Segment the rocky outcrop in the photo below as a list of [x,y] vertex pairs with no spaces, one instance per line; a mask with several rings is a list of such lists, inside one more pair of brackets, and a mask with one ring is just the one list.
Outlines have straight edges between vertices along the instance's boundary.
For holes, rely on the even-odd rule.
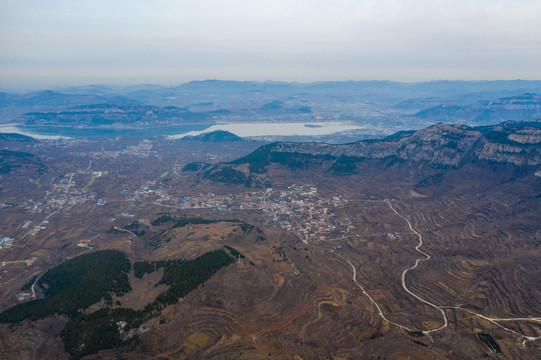
[[[267,148],[267,152],[279,152],[303,154],[308,154],[314,156],[329,156],[337,158],[343,155],[351,157],[364,158],[383,158],[394,156],[406,160],[427,162],[431,164],[458,167],[463,163],[472,159],[492,161],[517,165],[541,165],[541,129],[533,126],[523,126],[511,127],[510,125],[478,128],[471,128],[464,126],[452,126],[444,124],[438,124],[418,131],[412,135],[398,139],[384,140],[367,140],[345,145],[335,145],[315,143],[292,143],[282,142],[273,144]],[[539,120],[528,124],[541,124]],[[235,162],[240,163],[242,158]]]
[[[340,174],[351,173],[355,168],[355,164],[364,159],[395,159],[391,161],[403,161],[424,163],[434,167],[446,167],[459,168],[469,163],[486,161],[506,165],[537,167],[541,165],[541,120],[525,122],[508,122],[497,125],[474,128],[461,125],[438,124],[406,135],[377,140],[364,140],[350,144],[335,145],[319,143],[307,143],[279,142],[263,146],[250,154],[227,164],[219,164],[205,170],[204,178],[228,183],[228,174],[234,174],[230,180],[236,184],[245,183],[250,186],[256,183],[262,185],[268,182],[263,179],[268,165],[275,163],[284,165],[293,169],[306,167],[317,162],[326,170]],[[257,181],[252,177],[257,174]]]

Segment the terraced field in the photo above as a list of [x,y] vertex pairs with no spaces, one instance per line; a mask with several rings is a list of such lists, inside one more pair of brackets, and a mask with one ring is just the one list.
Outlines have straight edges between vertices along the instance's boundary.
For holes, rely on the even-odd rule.
[[[265,242],[257,244],[248,237],[235,239],[232,245],[247,257],[240,263],[219,273],[199,290],[164,312],[164,323],[157,325],[146,345],[171,358],[314,358],[321,357],[348,358],[379,357],[397,358],[401,356],[459,359],[468,356],[478,357],[490,354],[490,350],[476,336],[477,332],[490,332],[502,349],[502,357],[533,359],[540,350],[538,337],[541,332],[539,287],[534,286],[539,279],[535,251],[524,254],[522,239],[529,230],[517,231],[504,220],[506,216],[501,207],[505,199],[487,199],[480,205],[469,198],[439,198],[437,202],[418,196],[391,200],[354,200],[347,210],[359,225],[354,233],[325,243],[305,245],[277,230],[267,229]],[[174,234],[183,242],[169,241],[167,247],[179,254],[190,254],[203,236],[206,249],[219,245],[235,225],[196,226]],[[393,238],[385,234],[386,225],[402,236]],[[400,347],[401,351],[381,345],[390,341]],[[185,235],[194,230],[200,235],[192,240]],[[171,333],[179,334],[182,339],[171,340]],[[209,237],[210,230],[222,235]]]
[[[177,209],[174,205],[153,202],[146,199],[109,201],[107,207],[85,204],[49,216],[51,232],[41,237],[22,239],[18,250],[40,258],[35,264],[48,268],[84,252],[108,249],[122,250],[133,263],[140,261],[190,260],[212,250],[232,248],[244,255],[218,271],[208,280],[146,320],[137,328],[138,340],[88,357],[138,359],[152,358],[185,359],[440,359],[490,358],[495,359],[541,359],[541,269],[540,204],[541,182],[532,175],[513,177],[503,169],[452,169],[456,174],[446,175],[445,170],[400,163],[386,170],[364,161],[351,176],[337,177],[316,167],[295,171],[273,164],[269,165],[269,176],[278,190],[293,184],[313,184],[324,199],[341,196],[348,204],[330,210],[337,219],[349,218],[354,227],[347,232],[333,231],[326,241],[314,240],[305,243],[273,222],[262,211],[241,209],[219,212],[208,209]],[[34,358],[42,354],[49,357],[68,358],[58,335],[68,319],[56,317],[32,322],[0,326],[0,347],[10,350],[6,358]],[[169,287],[159,283],[165,271],[161,268],[138,279],[133,269],[128,273],[132,291],[112,298],[109,306],[114,309],[124,307],[141,310]],[[13,293],[38,272],[24,263],[6,264],[7,276],[0,293],[13,300]],[[502,351],[497,356],[479,335],[488,333]],[[419,186],[425,178],[442,173],[441,183]],[[20,225],[27,215],[21,211],[5,218]],[[102,300],[84,311],[89,314],[107,305]],[[82,248],[76,244],[82,239],[92,239],[92,248]],[[195,193],[203,192],[208,185],[203,182],[194,185]],[[127,212],[116,222],[109,222],[112,213]],[[106,211],[95,218],[84,215],[96,209]],[[154,222],[159,216],[171,216],[172,221]],[[212,191],[231,191],[222,185]],[[19,270],[27,275],[14,275]]]

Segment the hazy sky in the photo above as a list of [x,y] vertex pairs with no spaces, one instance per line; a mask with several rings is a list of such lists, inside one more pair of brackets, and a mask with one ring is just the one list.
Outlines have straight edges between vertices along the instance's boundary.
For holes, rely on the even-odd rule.
[[133,84],[144,83],[177,84],[195,79],[281,80],[305,82],[319,80],[361,80],[384,79],[402,81],[417,81],[441,79],[541,79],[541,0],[290,0],[90,0],[0,0],[0,87],[19,86],[101,83]]

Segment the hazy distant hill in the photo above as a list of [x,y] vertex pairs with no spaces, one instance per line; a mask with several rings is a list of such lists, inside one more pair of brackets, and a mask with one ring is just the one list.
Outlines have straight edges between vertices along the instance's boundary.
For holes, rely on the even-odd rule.
[[70,107],[107,102],[122,105],[136,105],[141,103],[138,100],[125,98],[121,96],[113,94],[106,96],[102,96],[91,94],[67,94],[49,90],[34,92],[24,94],[16,94],[4,92],[0,92],[0,123],[12,121],[18,116],[25,113],[35,111],[56,111]]
[[245,141],[240,137],[227,131],[220,130],[216,130],[216,131],[205,133],[195,136],[186,136],[180,139],[186,141],[193,141],[210,142],[214,143],[223,142],[238,142]]
[[541,81],[526,81],[522,80],[506,81],[437,81],[413,83],[403,83],[388,81],[362,81],[320,82],[306,83],[266,81],[232,81],[206,80],[204,81],[194,81],[171,87],[142,87],[133,92],[133,88],[116,89],[117,93],[144,103],[160,106],[172,105],[182,107],[203,103],[212,103],[211,110],[226,109],[237,111],[243,109],[269,110],[298,109],[326,114],[331,109],[335,115],[370,115],[374,110],[387,113],[390,108],[401,111],[417,111],[449,102],[460,104],[471,104],[477,101],[518,95],[525,93],[541,93]]
[[[170,124],[169,120],[175,117],[181,122],[189,121],[210,123],[223,122],[285,122],[344,121],[369,125],[364,135],[376,136],[406,128],[418,129],[442,121],[449,123],[467,123],[471,125],[495,123],[506,120],[518,120],[531,119],[541,112],[526,106],[537,106],[540,102],[532,95],[520,94],[541,94],[541,81],[440,81],[413,83],[402,83],[387,81],[355,81],[303,83],[207,80],[190,82],[176,86],[164,86],[144,84],[133,86],[92,85],[66,88],[56,91],[47,90],[24,94],[0,93],[0,123],[17,122],[30,125],[42,124],[47,125],[70,124],[76,126],[113,125],[117,120],[120,125],[135,123],[157,125]],[[90,106],[99,107],[108,104],[110,109],[103,108],[101,113],[94,107],[93,113],[83,114],[79,107]],[[145,114],[146,107],[155,107],[161,110],[150,109],[151,114]],[[126,113],[120,114],[119,109]]]
[[197,122],[209,118],[205,113],[194,113],[186,109],[170,106],[161,108],[156,106],[146,105],[133,106],[129,105],[105,104],[93,104],[74,107],[57,111],[39,112],[33,112],[22,115],[17,120],[24,125],[60,125],[83,126],[111,126],[119,124],[124,125],[157,125],[167,123],[178,123],[189,121],[193,121]]
[[531,120],[541,118],[541,96],[536,94],[531,94],[527,94],[488,101],[480,101],[470,105],[445,104],[434,107],[418,112],[414,116],[418,118],[436,122],[440,121],[461,123],[491,124],[503,121],[512,120],[516,121],[527,120]]
[[311,114],[311,106],[304,106],[291,108],[286,105],[283,101],[275,100],[270,102],[263,105],[259,110],[267,111],[270,113],[276,114],[277,112],[286,113]]
[[0,133],[0,141],[4,141],[25,142],[33,142],[37,141],[34,138],[24,135],[13,133]]

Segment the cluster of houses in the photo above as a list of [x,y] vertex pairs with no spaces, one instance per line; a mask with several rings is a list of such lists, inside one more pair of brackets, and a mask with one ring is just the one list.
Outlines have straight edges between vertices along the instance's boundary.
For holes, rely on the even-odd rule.
[[0,249],[3,248],[10,248],[14,245],[13,244],[14,239],[9,237],[0,237]]
[[91,243],[91,240],[87,239],[82,239],[81,241],[80,239],[77,245],[79,247],[87,248],[90,247]]
[[[43,212],[47,212],[53,209],[63,209],[68,210],[79,203],[87,201],[96,201],[95,194],[85,189],[78,189],[71,177],[67,175],[57,183],[52,185],[51,189],[47,191],[45,196],[42,200],[36,201],[31,199],[26,201],[24,205],[26,210],[39,213]],[[83,171],[83,172],[95,178],[100,177],[107,173],[103,171],[89,171]],[[100,199],[97,202],[98,205],[102,205],[106,202]]]
[[273,219],[268,224],[274,223],[287,230],[293,232],[304,241],[315,240],[325,241],[334,235],[344,235],[354,228],[349,217],[339,217],[335,215],[334,209],[345,205],[348,202],[340,197],[335,197],[328,199],[317,196],[317,189],[310,185],[291,185],[287,190],[279,192],[278,201],[273,202],[271,206],[263,209]]
[[40,224],[33,227],[28,233],[28,235],[30,235],[34,236],[42,230],[46,230],[47,228],[47,224],[50,223],[46,220],[45,220],[40,223]]
[[148,140],[142,140],[139,144],[135,145],[128,146],[124,149],[120,150],[106,150],[86,152],[71,152],[70,155],[90,157],[97,159],[117,158],[121,156],[131,156],[144,158],[148,158],[152,155],[156,155],[158,153],[152,150],[153,144]]
[[317,193],[317,187],[308,184],[302,185],[294,184],[283,190],[275,190],[270,188],[263,191],[249,192],[238,194],[217,195],[211,192],[188,196],[172,196],[161,186],[156,187],[156,181],[150,181],[137,190],[131,199],[137,199],[145,194],[157,196],[156,202],[165,204],[183,209],[196,209],[207,208],[216,211],[241,210],[249,210],[254,209],[261,210],[271,218],[266,224],[279,226],[288,231],[292,231],[305,241],[313,239],[325,240],[334,235],[347,233],[354,228],[349,218],[345,217],[341,218],[335,215],[333,209],[346,205],[347,201],[341,197],[323,198]]

